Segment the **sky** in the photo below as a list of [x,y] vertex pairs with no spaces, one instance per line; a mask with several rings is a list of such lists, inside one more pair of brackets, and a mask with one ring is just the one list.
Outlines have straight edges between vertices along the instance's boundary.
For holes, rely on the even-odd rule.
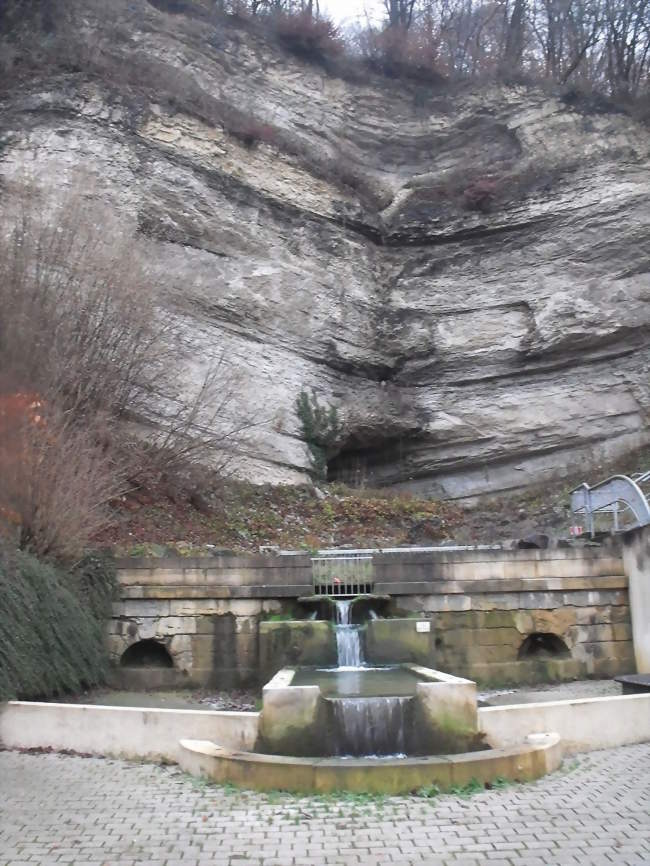
[[383,7],[382,0],[321,0],[320,4],[322,13],[328,13],[330,17],[339,24],[344,25],[353,24],[357,19],[365,20],[366,10],[371,17],[377,17]]

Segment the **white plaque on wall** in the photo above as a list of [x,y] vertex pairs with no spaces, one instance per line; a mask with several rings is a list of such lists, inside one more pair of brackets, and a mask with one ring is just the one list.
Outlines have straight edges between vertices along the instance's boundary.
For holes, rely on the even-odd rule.
[[416,624],[416,632],[421,633],[429,633],[431,624],[429,621],[417,621]]

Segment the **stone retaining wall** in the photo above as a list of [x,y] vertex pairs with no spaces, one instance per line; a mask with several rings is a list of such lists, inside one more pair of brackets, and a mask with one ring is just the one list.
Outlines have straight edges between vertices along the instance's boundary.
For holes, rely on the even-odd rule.
[[[403,552],[374,555],[375,593],[391,597],[383,603],[382,615],[399,618],[374,621],[365,629],[368,660],[375,662],[416,662],[490,684],[570,678],[578,676],[610,676],[634,671],[627,579],[619,551],[592,547],[576,549],[508,551],[496,550]],[[310,610],[297,600],[312,593],[310,557],[290,556],[213,557],[204,559],[124,560],[119,562],[120,599],[115,603],[108,634],[116,682],[140,687],[146,682],[163,685],[190,684],[230,687],[264,680],[285,665],[315,663],[321,646],[326,654],[321,663],[331,663],[333,640],[326,625],[305,621]],[[119,668],[119,661],[127,648],[150,638],[167,648],[174,668],[155,671]],[[555,635],[566,646],[566,656],[548,655],[520,658],[525,640],[536,634]],[[297,624],[269,622],[273,616],[301,621]],[[416,620],[428,621],[429,632],[417,631]]]

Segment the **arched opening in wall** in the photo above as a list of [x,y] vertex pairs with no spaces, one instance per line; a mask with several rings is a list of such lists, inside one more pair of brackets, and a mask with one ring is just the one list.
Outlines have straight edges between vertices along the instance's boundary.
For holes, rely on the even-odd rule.
[[544,658],[566,658],[570,657],[570,650],[564,641],[558,636],[552,633],[543,633],[534,633],[525,638],[519,650],[518,655],[518,660],[526,660]]
[[173,668],[173,661],[168,651],[164,645],[153,639],[146,639],[138,642],[129,647],[121,656],[120,663],[122,667],[137,668],[149,667],[164,668]]

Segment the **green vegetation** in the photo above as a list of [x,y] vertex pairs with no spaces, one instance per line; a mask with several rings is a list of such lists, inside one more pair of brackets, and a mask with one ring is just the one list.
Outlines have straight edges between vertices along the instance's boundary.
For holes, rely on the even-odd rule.
[[427,786],[422,787],[416,791],[416,795],[423,798],[429,799],[433,799],[442,793],[442,791],[439,786],[434,783]]
[[318,479],[325,480],[327,476],[327,460],[331,453],[332,448],[340,438],[341,432],[341,426],[336,407],[327,407],[320,404],[314,391],[310,394],[303,389],[296,400],[296,413],[301,423],[302,433],[310,451],[314,474]]
[[110,561],[97,556],[89,557],[68,573],[25,552],[0,551],[0,701],[15,698],[37,698],[60,694],[101,683],[108,665],[104,646],[103,626],[112,594],[114,577]]
[[462,798],[466,798],[471,796],[474,794],[482,792],[485,790],[485,785],[476,779],[471,779],[469,782],[461,786],[453,786],[449,789],[449,793]]
[[467,798],[473,795],[487,790],[502,789],[507,787],[513,783],[509,780],[502,777],[497,777],[494,781],[483,784],[475,778],[470,780],[467,784],[460,786],[454,786],[447,791],[443,791],[438,785],[434,784],[422,787],[415,792],[418,797],[429,799],[434,799],[441,794],[446,793],[463,798]]

